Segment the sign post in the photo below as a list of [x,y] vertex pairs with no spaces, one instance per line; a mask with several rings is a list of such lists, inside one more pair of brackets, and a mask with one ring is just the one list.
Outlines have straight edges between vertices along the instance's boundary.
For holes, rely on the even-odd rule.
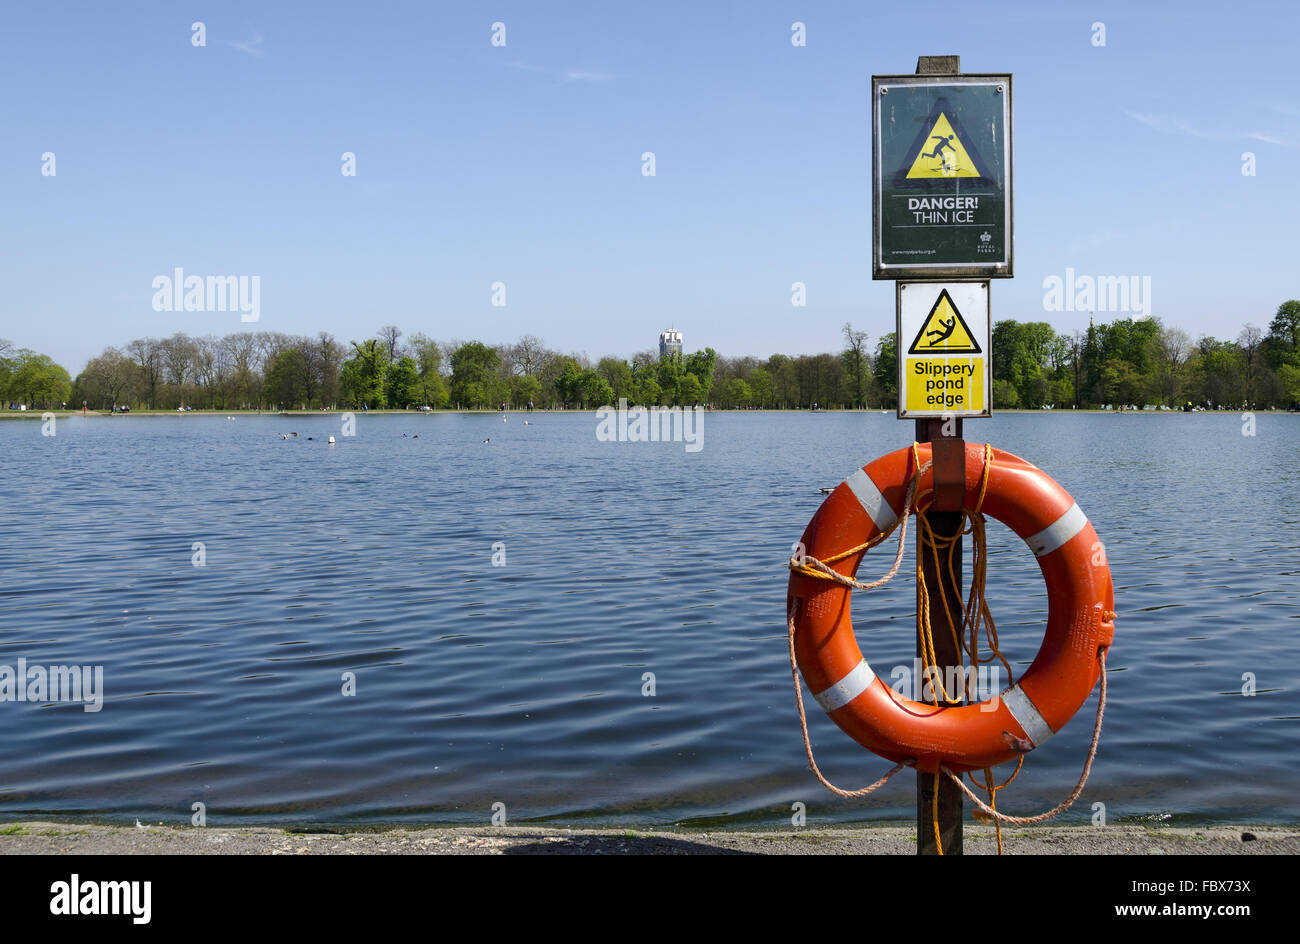
[[[898,418],[915,420],[915,439],[932,445],[935,492],[926,517],[935,538],[957,540],[952,566],[918,537],[921,577],[929,599],[933,650],[940,679],[962,664],[962,557],[960,545],[965,475],[963,417],[991,417],[991,330],[990,279],[1013,276],[1012,153],[1012,75],[962,75],[958,56],[918,57],[916,75],[873,76],[873,279],[896,279],[896,336],[898,371]],[[962,854],[962,801],[959,789],[945,776],[917,771],[917,853]],[[925,659],[919,616],[921,590],[919,586],[917,656]]]

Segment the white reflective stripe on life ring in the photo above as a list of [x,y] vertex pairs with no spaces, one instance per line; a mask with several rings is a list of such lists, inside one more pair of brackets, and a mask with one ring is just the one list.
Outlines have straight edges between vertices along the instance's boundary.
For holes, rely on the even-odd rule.
[[814,693],[814,698],[828,714],[848,704],[865,691],[877,677],[864,658],[846,675],[838,682],[819,693]]
[[1054,732],[1033,703],[1017,684],[1001,694],[1001,699],[1034,746],[1039,746],[1052,736]]
[[846,479],[845,483],[856,497],[862,507],[881,532],[888,530],[897,520],[897,516],[874,482],[863,469],[859,469]]
[[1048,527],[1026,539],[1027,544],[1036,556],[1042,557],[1058,549],[1079,533],[1088,523],[1088,519],[1075,502],[1070,508]]

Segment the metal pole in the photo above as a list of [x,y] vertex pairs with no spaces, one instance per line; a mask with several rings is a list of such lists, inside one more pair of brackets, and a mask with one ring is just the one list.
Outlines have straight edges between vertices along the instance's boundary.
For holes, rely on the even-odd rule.
[[[935,568],[932,554],[923,547],[918,536],[918,554],[922,556],[921,571],[930,602],[930,620],[937,667],[941,678],[949,678],[948,668],[961,665],[961,654],[953,639],[960,638],[962,618],[961,592],[962,562],[960,549],[955,557],[955,583],[951,582],[946,567]],[[941,773],[938,780],[938,828],[943,854],[963,854],[962,797],[958,787]],[[935,774],[917,771],[917,855],[939,854],[935,843],[934,806]],[[962,419],[917,419],[914,424],[916,441],[934,443],[943,440],[962,440]],[[961,511],[930,511],[928,520],[936,537],[953,537],[961,531],[962,517]],[[960,74],[960,64],[958,56],[918,57],[916,74]],[[917,657],[923,657],[920,627],[918,588],[918,622]],[[937,455],[934,470],[936,488],[940,485],[940,469]],[[945,436],[942,429],[946,422],[956,435]],[[940,564],[946,563],[941,553]]]

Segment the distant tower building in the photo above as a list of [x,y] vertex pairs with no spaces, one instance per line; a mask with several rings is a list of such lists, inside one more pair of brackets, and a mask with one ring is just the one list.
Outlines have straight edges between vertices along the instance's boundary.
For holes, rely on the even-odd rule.
[[661,360],[670,354],[682,355],[683,349],[682,332],[670,328],[662,332],[659,337],[659,351]]

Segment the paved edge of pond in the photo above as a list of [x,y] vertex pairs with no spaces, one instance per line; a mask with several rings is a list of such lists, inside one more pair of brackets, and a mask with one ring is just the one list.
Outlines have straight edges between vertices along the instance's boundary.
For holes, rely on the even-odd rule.
[[[628,829],[567,829],[515,826],[399,828],[380,830],[320,827],[309,829],[149,826],[122,826],[28,821],[0,826],[0,854],[257,855],[329,854],[334,855],[399,854],[647,854],[658,855],[741,854],[915,854],[915,829],[891,826],[758,832],[738,831],[695,832]],[[1126,855],[1139,854],[1300,854],[1300,828],[1235,826],[1167,827],[1124,824],[1104,827],[1085,826],[1009,828],[1002,830],[1006,854]],[[995,836],[991,826],[966,824],[964,841],[966,854],[996,854]]]

